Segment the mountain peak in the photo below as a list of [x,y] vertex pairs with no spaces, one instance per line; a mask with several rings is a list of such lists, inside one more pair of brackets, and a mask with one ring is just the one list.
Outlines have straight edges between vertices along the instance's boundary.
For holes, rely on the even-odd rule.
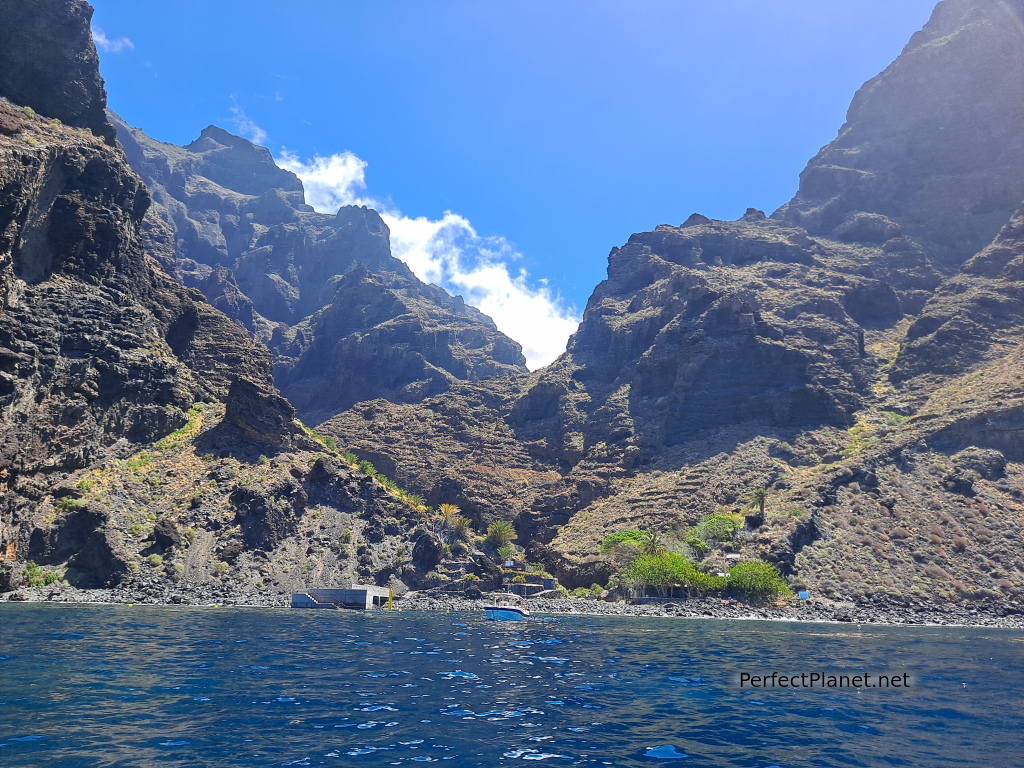
[[875,232],[854,220],[862,213],[884,216],[904,233],[919,240],[936,263],[952,271],[993,239],[1024,197],[1024,101],[1020,97],[1020,84],[1024,79],[1024,4],[1018,0],[945,0],[939,3],[925,27],[912,38],[899,57],[883,72],[869,81],[856,93],[838,137],[819,152],[801,173],[798,194],[773,216],[806,228],[811,234],[850,239],[852,231]]

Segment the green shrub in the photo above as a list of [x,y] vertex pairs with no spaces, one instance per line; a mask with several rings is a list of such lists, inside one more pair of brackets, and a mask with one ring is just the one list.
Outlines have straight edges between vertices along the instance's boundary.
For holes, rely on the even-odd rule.
[[716,513],[705,518],[699,525],[697,529],[697,535],[704,541],[726,542],[732,540],[741,527],[741,523],[737,515]]
[[480,577],[472,573],[468,573],[461,579],[465,582],[477,582],[481,580]]
[[342,459],[351,465],[358,465],[359,461],[358,457],[350,451],[345,450],[339,455]]
[[73,497],[63,497],[55,505],[57,510],[62,513],[68,513],[86,506],[86,502],[82,500],[71,498]]
[[163,558],[158,554],[151,554],[147,559],[148,564],[153,567],[158,567],[163,564]]
[[645,532],[638,530],[623,530],[607,535],[601,544],[599,551],[603,554],[608,554],[616,544],[629,543],[639,546],[645,539]]
[[329,436],[323,436],[323,442],[329,450],[336,452],[338,451],[338,446],[336,441],[333,437]]
[[569,594],[570,597],[577,598],[598,598],[603,594],[604,588],[597,584],[594,584],[589,587],[582,587],[572,590]]
[[376,469],[372,463],[367,460],[363,460],[358,462],[358,466],[359,470],[372,477],[376,477],[378,473]]
[[23,576],[26,586],[31,587],[37,587],[48,586],[62,579],[58,573],[45,571],[36,563],[29,561],[24,569]]
[[409,506],[416,510],[425,511],[429,509],[426,504],[425,499],[420,495],[402,491],[399,495],[400,499]]
[[182,427],[156,442],[154,449],[158,451],[164,451],[183,446],[187,439],[195,434],[201,426],[201,417],[205,409],[205,405],[199,402],[192,405],[187,412],[187,423]]
[[217,561],[214,565],[214,572],[217,576],[221,576],[226,573],[229,569],[229,565],[225,562],[221,561]]
[[449,517],[445,520],[445,524],[449,532],[459,540],[467,540],[471,534],[471,523],[469,519],[461,515],[454,515]]
[[908,421],[910,417],[896,412],[883,410],[880,413],[884,418],[886,425],[893,427],[897,427],[902,425]]
[[685,541],[686,545],[692,550],[695,555],[702,557],[710,551],[709,545],[695,532],[691,532],[686,538]]
[[524,574],[518,574],[512,579],[512,583],[519,584],[524,584],[528,581]]
[[717,593],[725,589],[727,580],[721,577],[712,576],[701,571],[691,562],[681,555],[674,553],[666,553],[658,555],[641,555],[629,566],[622,571],[622,579],[628,584],[632,584],[643,588],[652,587],[663,593],[673,586],[678,585],[686,589],[688,593],[695,594]]
[[150,466],[153,462],[153,456],[147,451],[142,451],[135,456],[125,460],[122,465],[131,472],[137,472]]
[[342,544],[347,544],[351,543],[352,539],[352,528],[346,527],[343,531],[339,539]]
[[130,532],[133,536],[137,537],[141,537],[144,532],[144,528],[142,524],[138,522],[134,522],[130,528]]
[[730,593],[754,602],[766,602],[781,597],[792,597],[792,592],[777,569],[770,564],[762,561],[748,561],[735,564],[730,571],[727,578],[728,584],[727,588]]

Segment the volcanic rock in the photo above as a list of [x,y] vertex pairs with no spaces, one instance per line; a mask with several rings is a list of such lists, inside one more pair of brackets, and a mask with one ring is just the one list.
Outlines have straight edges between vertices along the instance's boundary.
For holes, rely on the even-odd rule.
[[793,200],[774,214],[775,218],[804,227],[812,233],[850,242],[881,243],[903,233],[921,241],[933,261],[951,272],[988,244],[1024,199],[1024,147],[1019,136],[1024,113],[1019,84],[1024,80],[1024,48],[1020,44],[1024,7],[1018,0],[944,0],[937,5],[927,25],[911,39],[899,57],[881,74],[867,82],[856,94],[837,138],[817,153],[800,176],[800,188]]
[[275,382],[309,423],[321,422],[362,400],[383,397],[396,402],[414,402],[446,390],[452,383],[526,371],[520,345],[500,333],[489,318],[436,286],[423,284],[390,250],[388,227],[377,212],[360,206],[343,206],[333,215],[318,213],[305,203],[299,177],[275,165],[269,151],[212,125],[196,141],[184,148],[163,144],[113,118],[130,163],[147,182],[155,201],[146,233],[161,241],[150,243],[151,250],[162,249],[166,231],[174,244],[173,271],[181,282],[201,290],[210,302],[267,344],[274,353]]

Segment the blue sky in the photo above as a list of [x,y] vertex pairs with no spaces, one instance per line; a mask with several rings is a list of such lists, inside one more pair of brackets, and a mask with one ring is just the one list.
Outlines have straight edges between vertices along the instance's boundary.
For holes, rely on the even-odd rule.
[[790,198],[805,162],[836,135],[855,89],[887,66],[930,15],[933,0],[686,0],[390,1],[352,3],[339,0],[178,0],[172,3],[91,0],[111,108],[155,138],[184,145],[211,122],[257,140],[305,179],[314,204],[325,209],[347,202],[368,202],[387,214],[395,236],[395,249],[419,275],[461,294],[493,315],[501,328],[525,345],[534,368],[558,354],[605,269],[609,249],[661,223],[679,224],[692,212],[734,220],[749,206],[770,212]]

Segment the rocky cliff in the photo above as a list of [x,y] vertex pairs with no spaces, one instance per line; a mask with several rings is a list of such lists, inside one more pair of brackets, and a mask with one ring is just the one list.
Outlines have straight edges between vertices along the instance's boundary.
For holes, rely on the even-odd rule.
[[[256,595],[355,578],[415,585],[445,557],[426,504],[456,503],[480,530],[497,519],[514,522],[522,545],[572,587],[606,581],[616,567],[597,547],[610,531],[642,527],[685,542],[711,514],[729,514],[743,526],[727,543],[701,555],[701,568],[717,573],[734,560],[766,560],[816,596],[889,603],[901,613],[957,603],[988,612],[1024,612],[1024,400],[1022,151],[1020,1],[945,0],[896,62],[859,92],[840,136],[809,163],[796,198],[770,218],[753,209],[731,223],[699,216],[635,235],[608,256],[608,277],[596,288],[565,354],[545,370],[525,373],[518,350],[477,313],[413,277],[387,250],[387,229],[373,211],[348,207],[329,217],[304,207],[298,180],[274,166],[268,152],[212,127],[188,148],[163,146],[122,125],[120,139],[154,191],[154,206],[118,150],[92,134],[4,100],[0,115],[3,320],[0,333],[0,459],[6,491],[0,506],[0,588],[19,581],[27,558],[84,583],[142,582],[151,599],[169,599],[186,587],[217,596],[230,585]],[[319,426],[305,429],[270,383],[270,354],[255,338],[273,349],[276,381]],[[45,7],[80,25],[89,17],[81,2],[52,0]],[[94,82],[76,57],[63,76]],[[333,440],[382,472],[335,450]]]
[[276,166],[267,150],[211,125],[194,143],[183,148],[158,142],[113,117],[130,163],[148,184],[155,200],[146,230],[152,250],[160,250],[179,280],[202,291],[210,301],[269,346],[275,358],[275,381],[304,418],[314,424],[368,398],[384,397],[396,402],[413,402],[445,390],[454,383],[526,371],[520,345],[499,332],[488,317],[437,287],[421,283],[405,264],[391,255],[388,228],[376,211],[362,207],[343,207],[334,215],[320,214],[304,203],[302,184],[295,175]]
[[971,601],[1019,610],[1024,596],[1024,561],[1018,556],[1024,506],[1021,405],[1020,214],[1015,214],[1024,196],[1020,19],[1024,5],[984,0],[945,0],[893,65],[858,92],[839,138],[810,161],[795,199],[770,218],[753,209],[733,223],[697,216],[636,235],[609,255],[608,278],[597,287],[564,356],[543,371],[493,387],[468,384],[412,407],[376,401],[331,419],[321,429],[369,456],[390,456],[396,476],[431,499],[454,493],[478,519],[512,519],[523,543],[571,586],[606,580],[614,568],[596,549],[609,531],[636,527],[683,535],[713,512],[747,516],[734,554],[765,559],[817,595],[908,604]]
[[799,193],[774,216],[805,228],[811,233],[850,242],[883,242],[897,229],[924,244],[931,260],[951,272],[989,243],[1024,199],[1024,151],[1019,136],[1024,114],[1021,85],[1024,80],[1024,49],[1021,45],[1024,5],[1018,0],[942,0],[926,26],[914,36],[896,61],[857,92],[837,138],[818,153],[801,175]]
[[[117,146],[103,112],[104,96],[89,32],[90,7],[79,0],[42,0],[25,4],[0,3],[4,86],[0,86],[0,461],[0,592],[32,580],[64,579],[81,586],[141,583],[153,600],[187,588],[195,595],[225,594],[226,589],[275,594],[314,580],[319,584],[358,578],[390,578],[421,512],[345,462],[294,419],[295,410],[272,386],[270,352],[191,288],[178,284],[146,250],[144,232],[150,195]],[[373,551],[347,548],[353,537],[374,542]]]
[[12,101],[68,125],[88,130],[112,145],[115,139],[114,128],[105,117],[106,97],[103,81],[99,74],[97,50],[92,40],[90,26],[93,10],[84,0],[59,4],[46,0],[7,0],[0,9],[0,93]]

